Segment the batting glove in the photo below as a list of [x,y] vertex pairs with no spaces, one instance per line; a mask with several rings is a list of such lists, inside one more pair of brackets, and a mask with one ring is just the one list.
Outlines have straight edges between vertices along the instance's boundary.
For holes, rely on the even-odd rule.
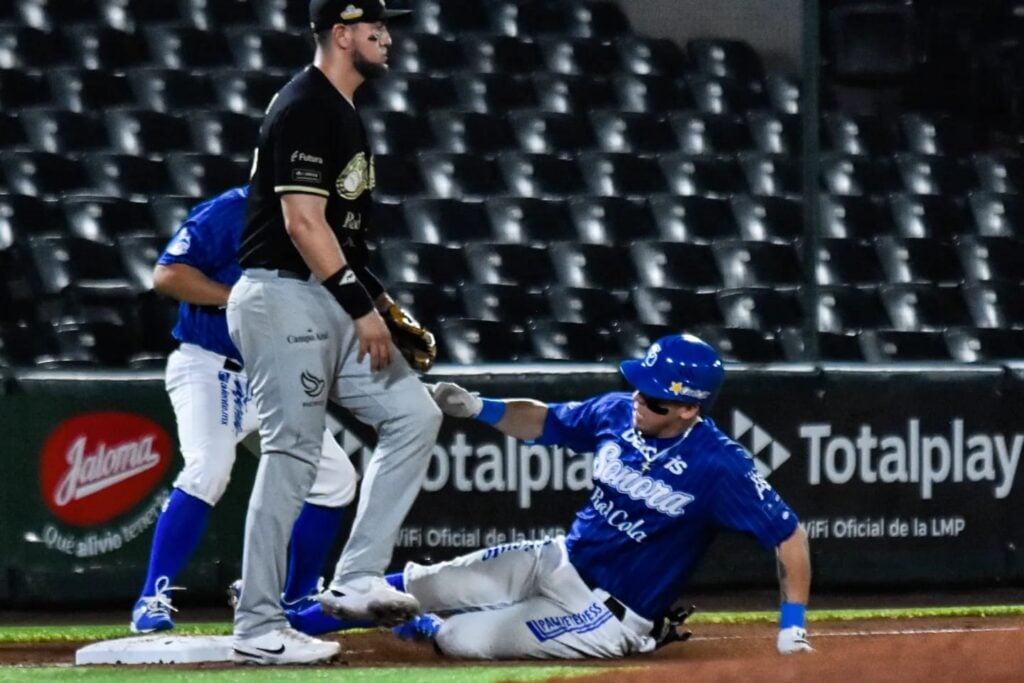
[[779,631],[777,641],[777,648],[780,654],[786,655],[804,652],[813,652],[813,648],[810,646],[805,628],[798,626],[790,626]]
[[483,407],[483,401],[476,392],[470,392],[457,384],[445,382],[440,382],[433,385],[427,385],[435,402],[444,414],[452,417],[463,418],[476,418],[480,413]]

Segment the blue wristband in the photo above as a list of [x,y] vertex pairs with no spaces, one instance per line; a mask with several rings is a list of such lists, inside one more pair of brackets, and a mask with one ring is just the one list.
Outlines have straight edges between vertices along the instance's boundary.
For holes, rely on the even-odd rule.
[[476,419],[493,426],[497,424],[502,418],[506,411],[506,405],[504,401],[484,398],[482,401],[483,406],[479,414]]
[[805,616],[806,606],[802,604],[796,603],[785,602],[781,604],[780,621],[780,630],[795,626],[803,628],[805,625]]

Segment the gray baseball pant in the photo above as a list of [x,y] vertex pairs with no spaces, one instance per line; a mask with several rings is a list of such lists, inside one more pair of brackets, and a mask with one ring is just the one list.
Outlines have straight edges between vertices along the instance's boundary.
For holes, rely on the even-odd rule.
[[259,417],[262,454],[248,508],[245,528],[242,575],[244,588],[235,615],[235,637],[251,638],[288,625],[279,602],[285,581],[288,543],[293,525],[314,481],[321,448],[328,398],[350,410],[358,419],[376,429],[380,439],[363,480],[361,498],[351,537],[339,564],[349,576],[382,574],[389,564],[399,529],[422,484],[442,416],[421,382],[394,347],[390,366],[375,373],[370,370],[368,357],[357,363],[358,344],[352,320],[318,282],[280,277],[277,271],[249,268],[232,290],[227,309],[229,332],[245,361]]

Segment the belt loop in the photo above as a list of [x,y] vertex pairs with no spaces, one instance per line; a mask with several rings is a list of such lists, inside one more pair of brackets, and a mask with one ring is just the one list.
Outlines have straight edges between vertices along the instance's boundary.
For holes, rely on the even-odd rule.
[[243,371],[243,365],[231,358],[225,358],[223,369],[232,372],[239,373]]

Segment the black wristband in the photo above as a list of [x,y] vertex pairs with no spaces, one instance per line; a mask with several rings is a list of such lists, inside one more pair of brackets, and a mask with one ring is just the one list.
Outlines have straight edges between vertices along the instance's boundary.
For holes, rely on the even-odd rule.
[[384,286],[376,276],[365,266],[360,268],[352,268],[360,282],[366,290],[372,300],[375,301],[385,290]]
[[374,309],[374,305],[366,290],[360,282],[350,267],[346,265],[321,283],[338,302],[341,306],[354,320],[362,317]]

